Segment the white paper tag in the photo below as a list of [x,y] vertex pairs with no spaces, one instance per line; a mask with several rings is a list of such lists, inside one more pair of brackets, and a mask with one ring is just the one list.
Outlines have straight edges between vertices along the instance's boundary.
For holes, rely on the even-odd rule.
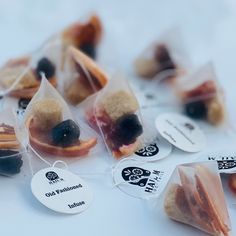
[[221,152],[220,150],[216,152],[212,152],[198,158],[198,160],[205,161],[217,161],[219,173],[224,173],[228,174],[232,173],[236,173],[236,152],[234,151],[231,152],[231,151],[222,150]]
[[197,152],[202,151],[206,144],[206,138],[203,132],[202,131],[192,120],[185,116],[179,114],[171,113],[165,113],[163,114],[162,114],[156,118],[155,123],[157,129],[162,136],[164,138],[168,141],[173,145],[182,150],[188,152]]
[[31,188],[32,192],[37,199],[44,205],[49,208],[57,212],[69,214],[75,214],[80,213],[86,210],[90,205],[92,201],[93,197],[92,192],[85,182],[78,176],[66,170],[54,167],[43,169],[36,173],[33,177],[31,183]]
[[167,166],[169,167],[158,167],[158,163],[155,164],[147,162],[142,162],[138,160],[128,158],[123,160],[118,163],[114,169],[113,174],[113,179],[114,183],[120,190],[129,195],[134,197],[141,198],[150,198],[154,196],[157,197],[164,189],[174,169],[174,165],[173,167]]
[[163,138],[162,137],[158,135],[154,141],[148,145],[142,148],[134,153],[133,157],[140,159],[144,161],[154,161],[162,159],[166,157],[171,153],[172,149],[172,145]]

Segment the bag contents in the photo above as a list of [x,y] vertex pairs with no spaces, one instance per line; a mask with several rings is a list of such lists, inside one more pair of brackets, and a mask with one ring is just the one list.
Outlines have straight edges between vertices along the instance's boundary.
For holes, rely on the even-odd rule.
[[177,85],[178,93],[184,106],[185,114],[194,119],[202,119],[207,121],[211,124],[216,126],[221,124],[225,121],[226,117],[225,104],[224,105],[223,93],[216,79],[216,74],[215,76],[214,70],[211,64],[207,64],[196,72],[189,78],[183,80]]
[[136,73],[141,77],[148,79],[154,78],[157,74],[163,71],[168,70],[175,70],[177,67],[173,60],[172,59],[169,51],[166,45],[164,44],[157,44],[154,48],[153,56],[149,58],[147,58],[141,57],[136,60],[135,65]]
[[62,33],[62,37],[63,41],[66,45],[70,45],[75,47],[80,50],[88,56],[94,59],[96,58],[96,47],[99,42],[100,42],[102,34],[102,24],[100,18],[96,15],[92,15],[88,20],[88,21],[84,23],[80,22],[75,23],[66,28]]
[[131,155],[132,154],[139,149],[142,144],[141,136],[143,132],[143,127],[139,112],[139,106],[138,102],[136,98],[129,87],[128,83],[123,78],[114,78],[110,80],[106,87],[98,93],[93,102],[91,106],[86,108],[86,116],[89,124],[96,130],[101,133],[103,137],[107,147],[115,158],[119,159],[119,158]]
[[13,113],[9,110],[4,110],[1,118],[0,131],[0,175],[10,176],[13,175],[20,173],[23,162],[22,158],[23,150],[20,143],[17,138],[16,135],[15,130],[13,126],[14,122],[13,119]]
[[77,105],[89,96],[103,88],[106,84],[108,80],[108,76],[103,72],[95,62],[84,54],[75,48],[74,47],[70,47],[67,52],[66,61],[64,72],[64,92],[65,96],[70,103],[74,105]]
[[41,73],[44,73],[52,85],[56,86],[57,82],[56,73],[56,66],[49,58],[45,57],[39,58],[35,63],[35,68],[32,64],[32,60],[35,60],[33,54],[32,56],[22,57],[24,58],[15,59],[11,60],[3,66],[0,70],[0,85],[2,91],[9,91],[9,95],[13,97],[31,99],[37,91],[40,85],[41,79]]
[[190,67],[189,62],[190,61],[182,45],[183,44],[180,31],[175,29],[171,29],[165,33],[155,42],[148,47],[144,51],[135,61],[134,65],[136,74],[142,78],[149,80],[153,79],[164,80],[169,79],[173,79],[180,75],[184,74],[186,69]]
[[176,221],[195,227],[212,235],[222,235],[226,236],[230,235],[231,227],[228,213],[221,182],[217,169],[217,164],[214,162],[207,162],[205,163],[194,163],[183,165],[179,165],[170,180],[165,196],[164,205],[164,209],[168,217]]
[[25,114],[25,123],[28,130],[29,137],[29,141],[32,148],[36,150],[50,155],[57,156],[74,157],[85,156],[89,153],[90,149],[94,147],[97,142],[96,138],[90,138],[86,140],[83,139],[84,134],[81,129],[77,123],[73,118],[67,105],[57,91],[48,83],[46,79],[43,79],[40,88],[31,101],[27,107]]

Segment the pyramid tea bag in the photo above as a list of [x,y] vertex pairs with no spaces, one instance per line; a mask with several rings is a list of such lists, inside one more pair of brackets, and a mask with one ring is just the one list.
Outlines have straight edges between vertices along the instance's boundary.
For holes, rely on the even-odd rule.
[[49,42],[47,42],[39,49],[29,55],[23,57],[10,60],[2,67],[0,69],[0,90],[3,95],[7,94],[10,96],[18,98],[31,99],[37,91],[40,85],[41,79],[41,73],[44,73],[48,80],[53,86],[57,85],[58,70],[60,69],[60,61],[57,59],[61,57],[58,53],[61,51],[58,49],[60,45]]
[[136,60],[134,65],[135,67],[136,74],[145,79],[154,79],[163,80],[169,78],[174,78],[178,76],[183,74],[186,69],[189,69],[189,65],[185,62],[189,60],[181,44],[183,44],[180,39],[180,32],[177,30],[170,30],[161,36],[157,41],[153,43],[146,49],[144,51]]
[[46,77],[55,88],[58,83],[58,78],[63,69],[65,61],[65,56],[68,46],[72,45],[81,50],[90,56],[95,58],[96,50],[96,46],[100,40],[102,32],[102,27],[101,22],[98,16],[92,15],[87,22],[84,23],[78,22],[69,26],[61,32],[54,35],[40,46],[41,47],[32,53],[22,57],[10,60],[0,68],[0,95],[8,94],[13,97],[29,99],[36,93],[40,85],[41,77],[41,73],[44,73]]
[[66,98],[71,104],[76,105],[78,104],[91,95],[103,88],[108,81],[108,77],[105,72],[104,73],[95,62],[83,53],[73,47],[67,49],[66,60],[63,76],[63,91]]
[[17,174],[20,173],[23,163],[23,156],[25,152],[25,151],[17,137],[15,130],[15,118],[12,110],[10,109],[4,109],[6,110],[2,110],[2,111],[0,119],[0,175],[8,176],[12,176]]
[[230,235],[231,229],[230,221],[225,200],[220,177],[218,173],[217,164],[216,162],[205,162],[201,163],[194,163],[179,165],[173,173],[166,190],[164,200],[164,210],[167,216],[171,219],[197,228],[211,235],[227,236]]
[[29,143],[32,148],[38,152],[52,156],[59,157],[57,156],[66,157],[82,157],[88,155],[91,149],[96,145],[97,141],[96,137],[92,137],[88,135],[87,131],[83,129],[83,123],[78,124],[73,118],[68,106],[63,99],[51,84],[44,78],[38,91],[32,99],[25,112],[24,119],[25,125],[27,129],[29,138]]
[[112,78],[104,88],[87,101],[84,109],[86,114],[86,118],[91,127],[98,131],[102,136],[108,149],[113,156],[118,159],[131,155],[141,147],[143,142],[142,136],[143,132],[143,126],[141,118],[139,105],[137,100],[135,96],[132,92],[129,86],[127,81],[121,76],[117,76]]
[[213,66],[210,62],[202,67],[190,76],[182,78],[182,80],[178,80],[178,83],[176,83],[177,93],[182,103],[185,114],[191,118],[196,119],[205,120],[211,124],[216,126],[220,125],[226,121],[226,110],[224,100],[224,96],[223,91],[218,82],[214,70]]

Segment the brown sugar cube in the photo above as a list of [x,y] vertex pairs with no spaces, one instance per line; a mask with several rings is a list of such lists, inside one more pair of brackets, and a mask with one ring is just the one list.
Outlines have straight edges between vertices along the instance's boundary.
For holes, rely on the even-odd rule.
[[33,113],[36,124],[40,129],[45,129],[47,130],[52,128],[58,124],[62,121],[62,107],[60,103],[57,100],[53,99],[42,99],[34,103],[33,106]]
[[214,125],[218,125],[223,122],[223,121],[225,118],[225,111],[223,103],[219,100],[215,98],[215,99],[210,100],[207,104],[207,119],[210,123]]
[[158,72],[158,68],[156,60],[153,58],[148,59],[140,58],[135,61],[135,70],[137,74],[141,77],[148,79],[150,79],[154,77]]
[[122,116],[126,114],[134,113],[140,108],[136,99],[133,95],[128,93],[128,92],[120,90],[107,96],[104,100],[102,104],[105,111],[110,117],[113,121],[115,121]]

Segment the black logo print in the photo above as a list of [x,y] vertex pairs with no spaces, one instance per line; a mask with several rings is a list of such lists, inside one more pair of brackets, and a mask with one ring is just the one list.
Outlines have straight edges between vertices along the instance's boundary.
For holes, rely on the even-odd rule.
[[218,165],[218,169],[220,170],[225,169],[231,169],[236,167],[236,160],[226,160],[224,161],[217,161]]
[[141,187],[143,187],[147,184],[148,178],[151,174],[152,173],[148,170],[143,169],[138,167],[127,167],[122,170],[122,175],[123,179],[133,185],[137,185]]
[[155,155],[159,152],[159,149],[156,143],[152,143],[154,144],[151,144],[141,149],[134,153],[136,154],[136,155],[144,157],[151,157]]
[[21,109],[25,110],[27,107],[30,101],[30,99],[25,99],[21,98],[18,102],[18,108]]
[[186,124],[182,125],[190,131],[193,131],[195,128],[192,124],[188,123],[184,123]]
[[50,181],[54,181],[59,179],[59,178],[58,174],[52,171],[48,172],[45,174],[46,178]]

